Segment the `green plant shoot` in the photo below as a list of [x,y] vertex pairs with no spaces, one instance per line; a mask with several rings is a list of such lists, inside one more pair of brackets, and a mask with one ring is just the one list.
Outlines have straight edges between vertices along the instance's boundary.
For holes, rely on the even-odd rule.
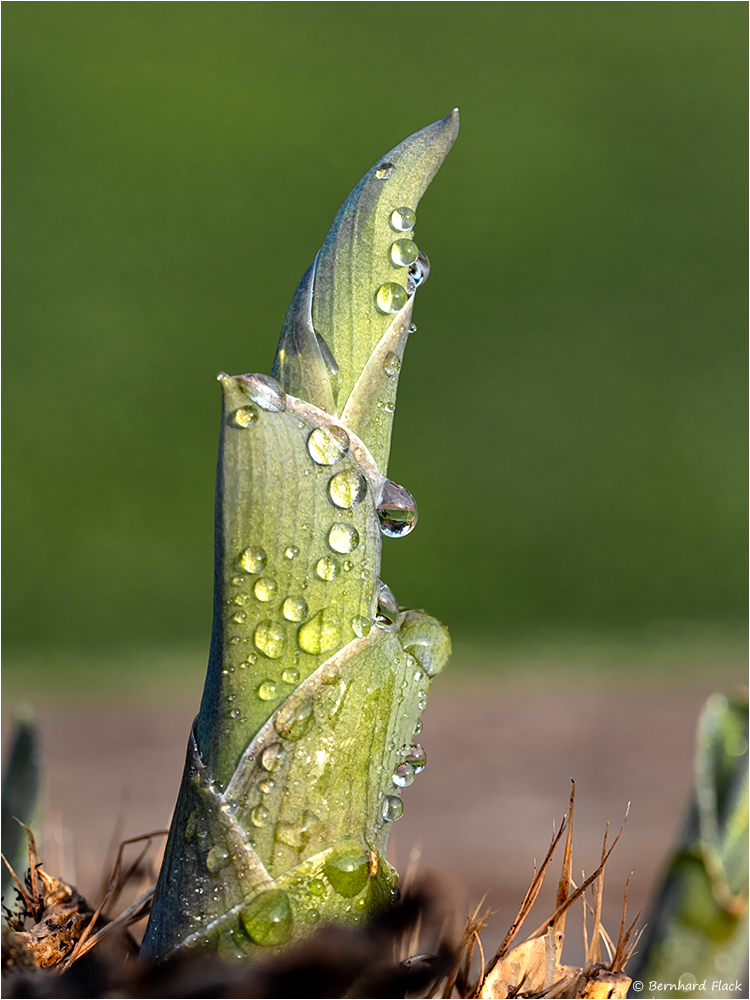
[[219,375],[223,406],[216,502],[215,597],[211,650],[202,703],[189,740],[186,766],[143,947],[143,955],[157,961],[185,948],[209,947],[229,956],[252,956],[294,940],[324,922],[359,922],[396,896],[397,875],[386,860],[390,830],[403,811],[402,792],[425,765],[426,755],[416,739],[431,680],[446,665],[451,642],[441,623],[419,610],[402,610],[380,576],[382,535],[399,538],[415,527],[418,509],[408,491],[385,478],[399,375],[416,291],[429,274],[429,262],[414,242],[415,208],[457,136],[457,111],[405,140],[369,170],[344,202],[317,257],[300,282],[284,323],[272,375]]

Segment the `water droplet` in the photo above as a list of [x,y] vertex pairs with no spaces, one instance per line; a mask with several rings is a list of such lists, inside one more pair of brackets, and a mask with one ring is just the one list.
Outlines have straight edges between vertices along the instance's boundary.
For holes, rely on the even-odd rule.
[[234,599],[233,603],[240,606],[244,605],[248,602],[249,598],[246,594],[238,594]]
[[391,261],[396,266],[409,266],[416,262],[418,258],[418,249],[416,243],[410,239],[406,238],[402,238],[394,242],[391,247]]
[[257,690],[257,694],[260,699],[266,701],[270,701],[276,696],[277,690],[276,684],[271,679],[265,679],[259,686]]
[[253,589],[256,598],[262,602],[270,602],[275,597],[277,589],[277,584],[273,579],[262,577],[256,581]]
[[241,715],[239,709],[235,708],[229,712],[231,718],[237,718]]
[[355,616],[351,622],[352,629],[357,637],[363,637],[369,634],[371,630],[372,624],[369,618],[362,616]]
[[241,576],[235,576],[231,579],[231,583],[236,586],[242,585],[245,581],[245,578]]
[[430,273],[430,262],[428,257],[421,251],[419,250],[417,258],[409,267],[409,276],[414,283],[415,287],[418,287],[426,281]]
[[261,754],[261,764],[266,771],[273,772],[280,768],[285,763],[286,757],[284,749],[280,743],[273,743],[266,747]]
[[302,597],[288,596],[282,604],[282,614],[288,621],[297,622],[301,622],[307,617],[308,611],[308,606],[306,601]]
[[388,352],[384,359],[383,366],[385,374],[391,377],[395,377],[399,372],[401,368],[401,361],[397,355],[393,352]]
[[446,641],[446,633],[438,620],[422,614],[417,615],[407,614],[402,635],[402,640],[405,650],[416,659],[419,665],[429,677],[433,677],[444,669],[450,653],[450,646]]
[[380,287],[376,294],[376,305],[379,311],[385,314],[389,314],[399,312],[406,304],[408,297],[406,289],[400,284],[396,282],[387,282]]
[[396,629],[398,620],[399,610],[398,604],[391,590],[382,581],[378,580],[377,591],[377,609],[375,619],[376,626],[386,631],[392,631]]
[[259,789],[262,794],[268,794],[274,790],[276,786],[276,783],[273,778],[267,778],[259,783]]
[[252,810],[250,818],[253,824],[257,827],[262,827],[268,824],[270,813],[266,806],[259,805]]
[[316,573],[319,578],[326,581],[331,581],[337,577],[339,573],[339,565],[337,561],[330,557],[323,557],[318,562],[316,566]]
[[248,405],[239,408],[232,413],[231,418],[231,422],[236,426],[243,429],[248,427],[258,421],[258,412],[255,407]]
[[258,406],[267,411],[274,412],[279,412],[286,409],[286,395],[279,383],[269,376],[261,374],[240,375],[237,380],[242,389],[247,393]]
[[306,922],[312,924],[316,923],[320,920],[321,916],[320,912],[314,908],[310,908],[307,912],[305,918]]
[[413,209],[406,207],[401,207],[396,209],[392,212],[390,220],[392,228],[398,231],[403,232],[410,230],[416,225],[416,214]]
[[415,726],[414,731],[414,735],[419,735],[423,730],[423,722],[421,718],[419,718]]
[[335,852],[329,856],[322,870],[328,881],[337,893],[347,898],[351,898],[359,894],[367,883],[369,874],[369,858],[360,848],[351,849],[347,848]]
[[312,700],[308,698],[300,702],[296,701],[282,705],[274,718],[274,729],[285,739],[292,741],[298,740],[307,733],[314,719],[313,712]]
[[412,323],[411,323],[408,329],[408,334],[412,334],[417,332],[417,328],[416,324]]
[[385,401],[384,408],[385,412],[389,413],[393,413],[395,410],[395,403],[392,401]]
[[309,892],[316,896],[321,896],[325,893],[326,885],[322,879],[318,878],[312,878],[308,885]]
[[417,507],[414,499],[408,491],[393,481],[387,480],[382,489],[376,508],[380,523],[381,532],[388,537],[396,538],[404,536],[411,532],[416,524],[418,515]]
[[382,816],[385,821],[392,822],[398,820],[403,814],[404,808],[403,803],[399,797],[394,795],[389,795],[384,798],[382,808]]
[[257,896],[241,913],[242,925],[252,941],[261,946],[274,947],[285,943],[291,938],[293,927],[293,918],[291,906],[286,892],[279,889],[272,889]]
[[301,649],[305,652],[316,655],[320,653],[329,652],[337,648],[340,642],[340,623],[337,613],[329,608],[324,608],[298,629],[298,643]]
[[397,765],[393,772],[392,779],[395,786],[402,787],[406,787],[412,784],[415,778],[415,771],[410,763],[402,763]]
[[240,623],[244,622],[247,618],[247,614],[243,611],[237,611],[232,617],[235,622]]
[[332,465],[339,461],[347,454],[350,444],[349,436],[343,428],[336,425],[325,427],[316,427],[310,434],[307,441],[308,451],[313,461],[320,465]]
[[390,162],[384,162],[379,164],[375,170],[375,177],[379,179],[387,179],[391,177],[395,169],[395,165]]
[[336,523],[331,528],[328,537],[328,545],[335,551],[342,554],[349,553],[359,545],[359,534],[352,524]]
[[364,476],[359,472],[353,469],[347,469],[333,476],[330,481],[328,487],[329,496],[333,504],[340,509],[348,509],[362,502],[367,492],[367,484]]
[[246,572],[252,574],[258,574],[264,569],[267,561],[266,553],[261,547],[249,547],[242,552],[238,561],[239,567]]
[[285,553],[285,557],[291,560],[297,557],[299,553],[299,548],[293,545],[286,548]]
[[409,764],[413,767],[415,774],[421,772],[424,768],[426,764],[427,756],[425,751],[420,744],[411,744],[413,745],[403,747],[401,753]]
[[241,640],[240,637],[236,636],[235,637],[231,637],[229,640],[229,644],[235,645],[239,644]]
[[300,672],[295,668],[286,668],[281,675],[285,683],[292,684],[296,684],[300,678]]
[[216,873],[226,866],[229,860],[229,854],[222,846],[214,846],[209,851],[206,858],[206,866],[210,873]]
[[248,668],[257,661],[257,654],[253,653],[249,653],[244,661],[240,663],[240,668],[244,669]]
[[254,632],[254,642],[259,651],[272,660],[282,657],[286,644],[286,635],[282,626],[270,620],[264,620],[259,623]]

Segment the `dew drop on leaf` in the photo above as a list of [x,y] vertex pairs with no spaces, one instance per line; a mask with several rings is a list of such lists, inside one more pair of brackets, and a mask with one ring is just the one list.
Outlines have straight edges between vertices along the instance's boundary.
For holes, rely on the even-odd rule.
[[288,596],[282,604],[282,614],[288,621],[297,622],[301,622],[307,617],[308,611],[308,605],[304,598],[293,596]]
[[409,266],[417,261],[419,252],[416,243],[412,240],[407,238],[403,238],[395,241],[392,245],[390,254],[392,263],[396,266]]
[[277,585],[275,580],[265,577],[261,577],[256,582],[253,589],[256,598],[262,602],[269,602],[274,599],[277,591]]
[[286,892],[279,889],[272,889],[257,896],[241,913],[241,918],[245,931],[254,943],[262,946],[273,947],[286,943],[291,937],[293,926],[293,918],[291,906]]
[[403,803],[398,796],[391,795],[384,797],[382,808],[382,816],[385,821],[392,822],[398,820],[403,814],[404,808]]
[[249,405],[241,407],[234,411],[231,417],[231,422],[236,426],[243,429],[247,428],[257,422],[258,418],[258,413],[255,407]]
[[260,684],[257,690],[258,697],[262,700],[269,701],[275,697],[277,692],[277,686],[272,680],[267,679]]
[[314,462],[319,465],[332,465],[339,461],[347,454],[350,444],[349,436],[344,429],[336,425],[325,427],[316,427],[309,435],[307,442],[308,451]]
[[316,575],[321,579],[327,581],[333,581],[339,574],[339,565],[337,561],[330,557],[323,557],[318,562],[316,566]]
[[400,284],[396,282],[387,282],[380,287],[376,294],[376,305],[379,311],[385,314],[389,314],[399,312],[406,304],[408,297],[407,290]]
[[331,548],[338,553],[345,554],[349,553],[359,545],[359,535],[356,528],[353,525],[341,523],[336,523],[331,527],[328,537],[328,543]]
[[401,368],[401,362],[398,356],[393,352],[388,352],[384,359],[383,365],[384,373],[390,377],[395,377],[399,372]]
[[286,644],[286,636],[283,627],[270,620],[264,620],[259,623],[254,632],[254,642],[259,651],[272,660],[282,657]]
[[258,574],[264,569],[267,561],[266,553],[261,547],[249,547],[241,553],[238,561],[239,567],[246,572],[252,574]]
[[413,209],[406,207],[401,207],[395,209],[392,213],[390,219],[392,228],[398,231],[404,232],[413,228],[416,223],[416,214]]
[[367,492],[367,486],[365,478],[359,471],[348,469],[334,475],[331,479],[328,486],[329,497],[334,505],[341,509],[348,509],[361,503]]
[[411,494],[405,488],[390,480],[386,480],[376,506],[381,532],[388,537],[396,538],[404,536],[411,532],[416,524],[418,515],[417,506]]

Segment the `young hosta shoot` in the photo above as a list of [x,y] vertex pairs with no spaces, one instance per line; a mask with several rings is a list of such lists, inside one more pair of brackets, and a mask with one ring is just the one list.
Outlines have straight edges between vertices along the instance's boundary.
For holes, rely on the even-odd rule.
[[437,620],[417,610],[401,611],[392,591],[380,580],[381,538],[405,536],[416,524],[417,508],[409,491],[385,478],[397,386],[416,290],[429,273],[429,262],[413,240],[417,204],[456,138],[459,114],[455,113],[408,138],[379,161],[351,192],[294,296],[282,330],[272,376],[220,374],[223,408],[216,506],[215,609],[209,665],[200,711],[189,739],[186,766],[142,953],[157,961],[185,948],[210,947],[230,956],[252,956],[285,944],[327,921],[357,923],[395,897],[397,876],[385,858],[392,825],[403,813],[402,791],[426,764],[417,736],[431,678],[443,669],[451,649],[448,634]]

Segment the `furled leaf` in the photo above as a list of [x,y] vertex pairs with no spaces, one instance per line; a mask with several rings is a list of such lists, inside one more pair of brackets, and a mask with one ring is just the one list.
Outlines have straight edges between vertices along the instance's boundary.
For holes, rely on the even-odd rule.
[[[381,535],[405,535],[416,522],[416,507],[407,491],[385,479],[396,387],[416,289],[427,263],[393,264],[394,256],[415,257],[410,215],[454,140],[459,122],[455,113],[403,142],[366,175],[345,202],[317,259],[302,279],[284,323],[272,378],[262,375],[218,376],[224,393],[216,508],[215,610],[210,658],[201,709],[190,738],[185,772],[144,944],[144,955],[159,960],[184,947],[212,946],[229,955],[249,955],[297,938],[321,922],[357,922],[382,907],[394,892],[397,875],[385,860],[390,830],[403,811],[401,792],[425,765],[425,751],[414,741],[432,677],[443,669],[451,648],[447,633],[438,621],[417,610],[403,612],[380,579]],[[390,283],[401,289],[387,303],[378,291]]]

